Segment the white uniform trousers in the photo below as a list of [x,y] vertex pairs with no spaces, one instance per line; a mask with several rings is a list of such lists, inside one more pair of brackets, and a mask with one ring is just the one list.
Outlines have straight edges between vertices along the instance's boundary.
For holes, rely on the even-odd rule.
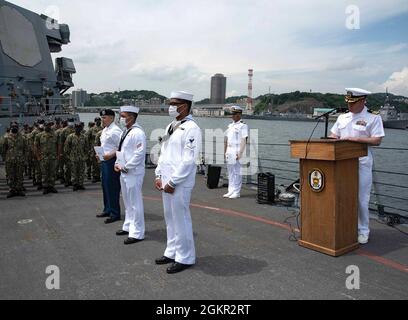
[[240,194],[242,184],[241,165],[239,161],[235,161],[237,162],[234,164],[227,164],[228,176],[229,181],[228,182],[228,193],[233,194]]
[[359,164],[359,205],[358,228],[358,233],[369,237],[369,205],[370,195],[372,183],[372,166],[370,161],[369,163]]
[[163,256],[176,260],[176,262],[189,265],[195,264],[196,257],[190,209],[189,207],[193,188],[189,187],[178,186],[173,194],[163,193],[163,201],[164,213],[167,229],[167,246]]
[[128,175],[125,179],[122,174],[120,179],[122,195],[125,207],[125,220],[122,230],[129,232],[129,237],[137,239],[144,239],[145,235],[144,209],[143,202],[142,189],[144,174],[139,174],[141,175],[129,176]]

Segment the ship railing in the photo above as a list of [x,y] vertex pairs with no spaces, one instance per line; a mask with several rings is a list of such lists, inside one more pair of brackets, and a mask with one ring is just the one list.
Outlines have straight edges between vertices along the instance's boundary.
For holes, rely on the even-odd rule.
[[21,105],[16,100],[9,97],[0,97],[0,116],[7,117],[45,116],[50,116],[62,114],[70,114],[74,112],[74,108],[71,107],[69,98],[53,98],[55,97],[43,98],[37,99],[33,97],[28,100],[25,104]]
[[11,97],[7,96],[0,96],[0,116],[3,117],[8,117],[12,116],[12,102]]
[[[381,215],[385,213],[399,215],[408,218],[408,174],[403,172],[378,169],[374,163],[373,172],[373,181],[371,194],[370,209]],[[272,148],[279,148],[278,152],[281,156],[269,157],[265,156],[261,153],[257,158],[258,164],[258,173],[269,172],[275,175],[275,182],[277,186],[286,186],[296,182],[299,178],[299,162],[295,160],[290,160],[290,145],[277,143],[258,143],[258,149],[263,149],[268,148],[268,153],[272,152]],[[394,151],[403,154],[408,158],[408,148],[388,147],[373,147],[373,153]],[[251,187],[257,186],[257,174],[244,176],[243,183]],[[224,156],[215,152],[211,155],[202,154],[202,159],[218,159]],[[217,163],[213,160],[212,163],[205,163],[220,166],[225,170],[222,176],[226,177],[226,163]],[[282,148],[287,149],[287,158],[282,153]],[[374,155],[374,162],[376,157]]]
[[41,98],[40,102],[41,110],[42,115],[51,115],[66,114],[70,114],[74,112],[75,111],[70,102],[70,98],[56,98],[50,97],[48,98]]

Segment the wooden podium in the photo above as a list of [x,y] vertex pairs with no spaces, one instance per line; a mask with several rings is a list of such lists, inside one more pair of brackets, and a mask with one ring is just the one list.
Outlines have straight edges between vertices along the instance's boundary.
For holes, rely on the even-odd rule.
[[330,139],[291,141],[291,157],[300,159],[301,201],[301,236],[300,245],[332,256],[338,256],[355,249],[359,246],[357,239],[358,227],[359,157],[367,156],[367,145],[355,142]]

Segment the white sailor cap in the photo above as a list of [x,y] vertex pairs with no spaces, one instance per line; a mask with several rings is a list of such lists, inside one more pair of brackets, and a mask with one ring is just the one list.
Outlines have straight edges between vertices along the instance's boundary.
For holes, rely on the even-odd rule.
[[231,112],[234,113],[243,113],[243,108],[239,106],[233,105],[235,106],[231,106]]
[[190,101],[192,102],[193,101],[194,95],[190,93],[183,91],[175,91],[171,93],[171,99],[178,99]]
[[136,113],[138,114],[140,109],[139,107],[133,106],[123,106],[120,108],[120,112],[125,112]]
[[356,102],[363,99],[367,96],[372,94],[372,93],[366,90],[358,88],[346,88],[346,94],[345,101],[348,102],[352,102],[350,103]]

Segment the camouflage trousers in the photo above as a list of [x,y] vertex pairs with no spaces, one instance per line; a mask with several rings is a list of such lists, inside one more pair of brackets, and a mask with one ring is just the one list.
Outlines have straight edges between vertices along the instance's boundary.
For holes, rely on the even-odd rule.
[[90,179],[92,174],[93,168],[93,164],[91,156],[89,156],[86,161],[86,165],[87,169],[86,171],[88,179],[89,177]]
[[66,158],[65,160],[64,156],[61,156],[60,160],[58,160],[57,173],[57,178],[65,180],[65,170]]
[[6,170],[8,177],[7,177],[10,190],[11,191],[19,192],[23,190],[24,174],[24,162],[20,161],[6,161],[5,166],[6,166]]
[[62,168],[62,160],[60,159],[58,160],[57,158],[56,163],[56,179],[61,179],[63,176],[61,168]]
[[25,163],[25,173],[29,178],[30,179],[34,176],[32,175],[33,171],[33,159],[32,155],[28,155],[26,160]]
[[33,164],[33,178],[34,182],[40,183],[41,185],[42,180],[42,176],[41,165],[40,161],[39,161],[36,159],[34,159]]
[[64,164],[64,174],[65,182],[67,183],[71,182],[71,172],[72,165],[70,160],[69,159],[65,159]]
[[96,159],[95,153],[92,153],[91,157],[92,161],[92,177],[95,178],[100,179],[100,174],[101,176],[100,169],[100,165],[97,158]]
[[84,182],[85,174],[85,162],[83,161],[78,161],[72,162],[71,160],[72,176],[72,182],[73,186],[83,186]]
[[43,159],[41,162],[42,182],[43,188],[47,188],[56,186],[55,185],[56,173],[56,160],[54,159]]

